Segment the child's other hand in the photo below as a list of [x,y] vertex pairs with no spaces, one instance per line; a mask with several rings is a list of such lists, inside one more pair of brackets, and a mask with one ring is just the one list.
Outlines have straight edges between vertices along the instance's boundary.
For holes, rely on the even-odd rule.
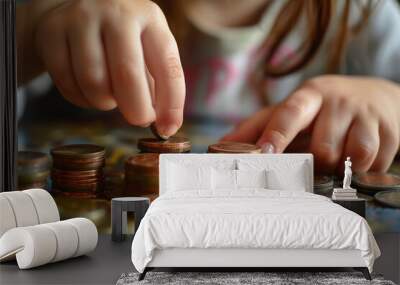
[[365,77],[327,76],[322,76],[310,80],[306,82],[282,103],[262,110],[241,124],[231,133],[225,136],[223,140],[239,141],[257,143],[267,152],[282,153],[300,132],[310,132],[311,138],[309,149],[315,156],[317,170],[321,172],[332,172],[337,169],[342,169],[341,165],[346,156],[351,156],[354,171],[386,171],[390,165],[399,148],[400,134],[400,88],[393,83],[384,80]]
[[[178,130],[182,123],[185,92],[185,83],[177,45],[160,8],[152,2],[147,0],[74,0],[68,1],[38,0],[31,3],[39,7],[33,7],[32,11],[41,11],[34,24],[36,52],[62,94],[69,102],[82,107],[93,107],[103,110],[108,110],[118,107],[129,123],[140,126],[146,126],[155,121],[160,134],[170,136]],[[47,1],[49,9],[41,9]]]

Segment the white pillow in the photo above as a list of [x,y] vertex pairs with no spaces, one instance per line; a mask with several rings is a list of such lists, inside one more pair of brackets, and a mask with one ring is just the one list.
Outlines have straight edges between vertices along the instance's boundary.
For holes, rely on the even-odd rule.
[[309,180],[309,176],[310,170],[308,162],[303,160],[297,161],[289,158],[287,159],[276,159],[272,158],[258,159],[238,159],[238,169],[241,170],[256,171],[262,169],[266,169],[267,173],[267,189],[279,190],[302,191],[307,191],[311,182]]
[[236,174],[236,170],[224,169],[218,169],[212,168],[212,184],[213,182],[212,188],[215,190],[221,189],[228,190],[232,191],[237,189]]
[[286,174],[285,175],[285,171],[279,171],[275,169],[267,171],[268,188],[278,190],[301,191],[306,192],[308,183],[306,173],[306,164],[302,163],[297,165],[290,170],[290,175]]
[[253,170],[255,171],[249,170],[236,170],[236,174],[237,186],[239,188],[267,188],[267,172],[265,169],[259,171]]
[[168,169],[167,188],[171,191],[181,191],[199,189],[211,189],[211,167],[201,166],[187,166],[174,163],[168,163]]

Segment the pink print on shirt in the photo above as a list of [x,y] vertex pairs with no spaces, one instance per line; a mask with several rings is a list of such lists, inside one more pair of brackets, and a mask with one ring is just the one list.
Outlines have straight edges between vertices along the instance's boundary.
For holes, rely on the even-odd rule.
[[[184,67],[187,91],[186,106],[185,111],[188,115],[204,113],[214,113],[212,108],[217,101],[222,99],[227,100],[239,100],[242,95],[250,96],[251,100],[255,101],[258,110],[266,100],[262,100],[266,93],[267,89],[273,85],[275,80],[267,79],[263,74],[262,66],[265,55],[265,48],[256,48],[245,52],[228,56],[214,56],[206,58],[199,62],[186,64]],[[278,65],[285,60],[292,59],[294,55],[293,50],[283,45],[275,55],[272,60],[273,65]],[[241,114],[237,110],[244,106],[240,104],[224,104],[224,110],[213,115],[227,117],[235,117],[235,113],[241,118]],[[236,110],[228,109],[229,105],[237,109]]]

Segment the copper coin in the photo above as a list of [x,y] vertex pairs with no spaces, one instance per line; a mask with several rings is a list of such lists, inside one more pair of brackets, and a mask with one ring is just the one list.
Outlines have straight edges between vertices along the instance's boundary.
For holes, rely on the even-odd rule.
[[69,197],[85,199],[91,199],[96,198],[96,194],[95,193],[83,192],[67,192],[56,189],[53,189],[52,192],[56,197]]
[[72,158],[92,158],[101,157],[105,155],[105,148],[100,146],[89,144],[74,144],[72,145],[65,145],[53,148],[50,153],[55,157]]
[[157,153],[146,153],[144,154],[137,154],[130,157],[126,160],[125,165],[125,172],[131,172],[136,173],[136,171],[141,171],[148,172],[157,171],[158,174],[159,160],[159,154]]
[[167,138],[169,137],[165,136],[159,134],[155,124],[154,121],[152,124],[151,122],[150,129],[151,131],[154,136],[159,140],[163,141],[169,139]]
[[105,161],[103,160],[97,162],[89,163],[72,163],[60,162],[56,160],[54,160],[53,163],[53,167],[60,169],[67,170],[95,170],[104,167],[105,163]]
[[100,178],[90,178],[72,179],[74,180],[70,179],[60,178],[52,177],[52,181],[58,184],[77,185],[83,185],[93,183],[98,183],[102,182],[102,179]]
[[103,155],[102,157],[86,158],[79,158],[81,157],[71,158],[57,157],[53,157],[53,162],[56,162],[62,164],[80,164],[97,163],[101,163],[105,161],[105,157]]
[[180,153],[189,152],[191,149],[191,144],[189,140],[185,138],[181,137],[171,137],[167,140],[163,141],[153,138],[145,138],[139,139],[138,143],[138,147],[142,152],[157,153]]
[[65,191],[76,192],[96,192],[100,190],[101,186],[99,183],[91,183],[80,185],[70,185],[63,183],[53,183],[53,188]]
[[57,176],[64,177],[68,177],[72,179],[78,177],[98,177],[103,175],[103,173],[102,171],[98,169],[94,170],[78,170],[80,171],[74,170],[64,170],[53,168],[52,171],[52,175]]
[[251,144],[236,142],[221,142],[209,146],[208,149],[208,153],[260,153],[262,152],[261,148],[255,145]]
[[41,152],[31,151],[18,151],[17,158],[17,165],[20,166],[48,166],[49,164],[49,158],[47,154]]
[[42,189],[46,188],[47,184],[46,182],[35,182],[37,183],[25,184],[18,184],[18,190],[26,190],[34,188],[38,188]]
[[353,176],[353,182],[359,186],[365,188],[400,188],[400,176],[394,174],[388,173],[367,172],[365,173],[358,173]]
[[37,182],[41,182],[45,181],[49,177],[50,173],[49,171],[46,171],[42,172],[38,172],[32,173],[28,175],[27,174],[21,175],[18,172],[17,177],[18,183],[28,184]]

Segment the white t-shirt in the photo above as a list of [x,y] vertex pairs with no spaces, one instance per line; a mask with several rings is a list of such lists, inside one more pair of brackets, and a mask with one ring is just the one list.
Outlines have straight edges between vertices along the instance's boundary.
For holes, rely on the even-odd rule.
[[[258,24],[249,27],[235,28],[216,27],[208,23],[204,23],[194,14],[187,14],[194,27],[190,38],[190,42],[181,53],[184,67],[187,87],[186,114],[195,117],[220,119],[234,121],[250,116],[266,104],[273,104],[281,101],[285,98],[304,81],[327,72],[327,63],[330,57],[330,50],[343,9],[344,1],[339,1],[336,13],[331,22],[323,43],[311,62],[299,71],[284,77],[269,79],[263,76],[261,67],[264,62],[264,51],[260,48],[265,41],[278,13],[286,1],[273,1],[261,18]],[[340,66],[340,74],[353,75],[366,75],[386,78],[400,83],[400,10],[398,4],[393,0],[385,0],[379,2],[369,19],[367,26],[363,27],[362,31],[351,39],[344,51],[344,59]],[[301,42],[306,29],[304,17],[300,23],[289,36],[277,52],[277,56],[273,59],[276,63],[290,56],[296,56],[295,52]],[[357,24],[361,16],[357,1],[352,1],[350,20],[350,26]]]

